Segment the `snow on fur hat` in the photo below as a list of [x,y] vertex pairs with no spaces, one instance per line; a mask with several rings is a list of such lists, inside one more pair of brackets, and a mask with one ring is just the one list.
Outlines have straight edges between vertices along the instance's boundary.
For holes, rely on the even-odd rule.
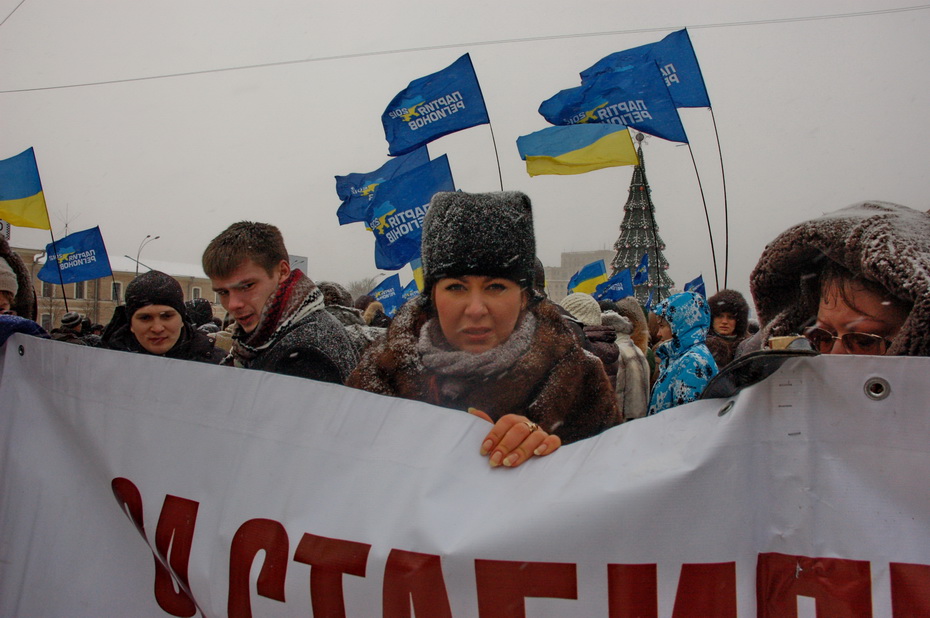
[[818,293],[809,294],[807,281],[813,281],[822,269],[820,262],[826,258],[884,287],[891,296],[912,303],[913,307],[888,351],[889,355],[930,356],[930,235],[930,214],[888,202],[862,202],[789,228],[767,246],[750,277],[751,290],[762,326],[764,340],[771,336],[794,334],[809,324],[818,311]]
[[318,287],[323,292],[324,305],[329,306],[335,305],[347,307],[351,307],[353,302],[351,295],[345,287],[338,283],[329,281],[322,281],[317,283]]
[[530,198],[520,191],[483,193],[441,192],[434,195],[424,220],[421,247],[424,281],[423,296],[429,296],[435,283],[441,278],[473,275],[505,278],[515,282],[525,289],[532,289],[534,278],[536,251]]
[[586,326],[598,326],[602,325],[602,317],[600,307],[597,302],[590,294],[580,293],[572,293],[560,301],[560,305]]
[[722,289],[708,299],[708,304],[710,308],[712,320],[722,313],[730,313],[735,319],[736,323],[734,334],[741,337],[747,333],[749,308],[748,303],[739,291],[728,289]]
[[165,305],[174,308],[182,317],[185,323],[188,319],[181,286],[174,278],[162,272],[152,270],[136,277],[127,286],[125,296],[125,302],[127,318],[131,320],[132,316],[138,309],[150,305]]

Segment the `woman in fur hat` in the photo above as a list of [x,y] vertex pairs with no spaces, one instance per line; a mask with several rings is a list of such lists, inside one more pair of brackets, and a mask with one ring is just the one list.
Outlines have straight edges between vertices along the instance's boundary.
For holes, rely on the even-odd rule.
[[583,351],[553,305],[533,291],[535,251],[531,205],[528,196],[518,192],[471,194],[461,193],[436,193],[423,222],[422,252],[424,291],[399,309],[384,338],[371,346],[346,384],[368,391],[422,401],[463,411],[476,409],[495,425],[480,447],[493,466],[515,467],[534,455],[547,455],[565,443],[593,436],[618,423],[618,410],[601,361]]
[[706,342],[716,362],[718,369],[722,369],[734,359],[737,347],[748,337],[748,322],[749,306],[742,294],[735,290],[724,289],[707,299],[711,314],[711,327],[708,333]]
[[751,275],[751,289],[763,329],[749,341],[757,349],[772,336],[806,335],[814,349],[826,354],[852,354],[930,356],[930,214],[887,202],[863,202],[797,225],[784,232],[768,245]]
[[158,271],[149,271],[133,279],[126,288],[125,304],[116,310],[102,337],[101,347],[179,359],[218,364],[225,356],[222,350],[215,347],[213,342],[205,333],[195,329],[189,320],[180,285],[173,277]]

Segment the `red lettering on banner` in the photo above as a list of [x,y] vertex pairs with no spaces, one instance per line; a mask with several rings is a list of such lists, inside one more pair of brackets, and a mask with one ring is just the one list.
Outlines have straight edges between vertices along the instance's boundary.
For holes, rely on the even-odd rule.
[[[175,616],[187,617],[195,614],[197,609],[189,590],[188,567],[198,507],[198,502],[166,494],[155,533],[156,564],[155,583],[155,597],[160,607],[165,611]],[[164,565],[170,565],[170,570]]]
[[310,580],[310,590],[313,616],[325,616],[342,617],[346,616],[343,592],[342,577],[343,573],[365,578],[367,559],[371,546],[368,544],[304,534],[294,554],[294,560],[311,565]]
[[441,566],[441,560],[439,556],[392,549],[388,557],[383,580],[382,613],[384,617],[411,618],[411,598],[416,616],[432,616],[438,618],[451,618],[452,614]]
[[511,561],[483,560],[475,559],[475,566],[479,615],[483,617],[520,618],[525,616],[525,597],[577,599],[577,584],[576,565],[572,563],[547,563]]
[[892,611],[895,618],[923,617],[930,616],[930,566],[919,564],[890,563]]
[[797,599],[799,595],[815,598],[817,616],[853,616],[872,617],[871,576],[869,562],[832,558],[814,558],[773,553],[759,554],[757,565],[756,591],[757,601],[757,617],[797,617]]
[[256,582],[256,590],[259,595],[282,602],[285,602],[285,580],[289,558],[289,539],[283,524],[269,519],[252,519],[242,524],[234,535],[230,550],[229,589],[227,615],[236,618],[251,618],[252,614],[251,609],[249,579],[253,562],[259,551],[265,551],[265,557]]
[[[197,502],[167,495],[156,528],[155,577],[154,594],[160,607],[171,615],[184,617],[193,616],[197,609],[189,590],[187,571],[194,525],[198,506]],[[127,515],[144,539],[148,542],[144,526],[142,497],[138,489],[129,479],[118,477],[111,480],[111,488],[120,507]],[[172,575],[165,564],[170,564],[180,580],[177,590]]]
[[737,617],[736,574],[736,562],[721,563],[682,564],[672,617],[677,618],[709,616],[722,617]]
[[654,618],[658,616],[657,564],[608,564],[608,605],[610,618]]
[[143,514],[143,505],[141,495],[137,487],[129,479],[118,477],[111,480],[111,488],[120,507],[127,515],[143,538],[147,540],[146,534],[144,529]]

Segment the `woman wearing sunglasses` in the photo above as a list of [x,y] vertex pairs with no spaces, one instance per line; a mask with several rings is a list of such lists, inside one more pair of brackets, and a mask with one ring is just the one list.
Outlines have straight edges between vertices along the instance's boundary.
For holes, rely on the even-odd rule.
[[762,327],[758,341],[766,341],[772,336],[805,335],[815,350],[825,354],[897,355],[930,356],[930,214],[894,204],[881,202],[863,202],[789,228],[768,245],[751,276],[751,289]]

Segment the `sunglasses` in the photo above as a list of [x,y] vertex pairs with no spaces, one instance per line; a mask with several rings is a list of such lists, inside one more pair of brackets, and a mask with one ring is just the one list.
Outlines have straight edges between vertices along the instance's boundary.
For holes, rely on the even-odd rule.
[[867,333],[853,332],[847,333],[841,336],[837,336],[821,328],[813,327],[805,329],[804,336],[811,344],[813,348],[823,354],[831,353],[835,340],[841,340],[846,351],[851,354],[860,355],[883,355],[891,344],[889,340],[881,336]]

